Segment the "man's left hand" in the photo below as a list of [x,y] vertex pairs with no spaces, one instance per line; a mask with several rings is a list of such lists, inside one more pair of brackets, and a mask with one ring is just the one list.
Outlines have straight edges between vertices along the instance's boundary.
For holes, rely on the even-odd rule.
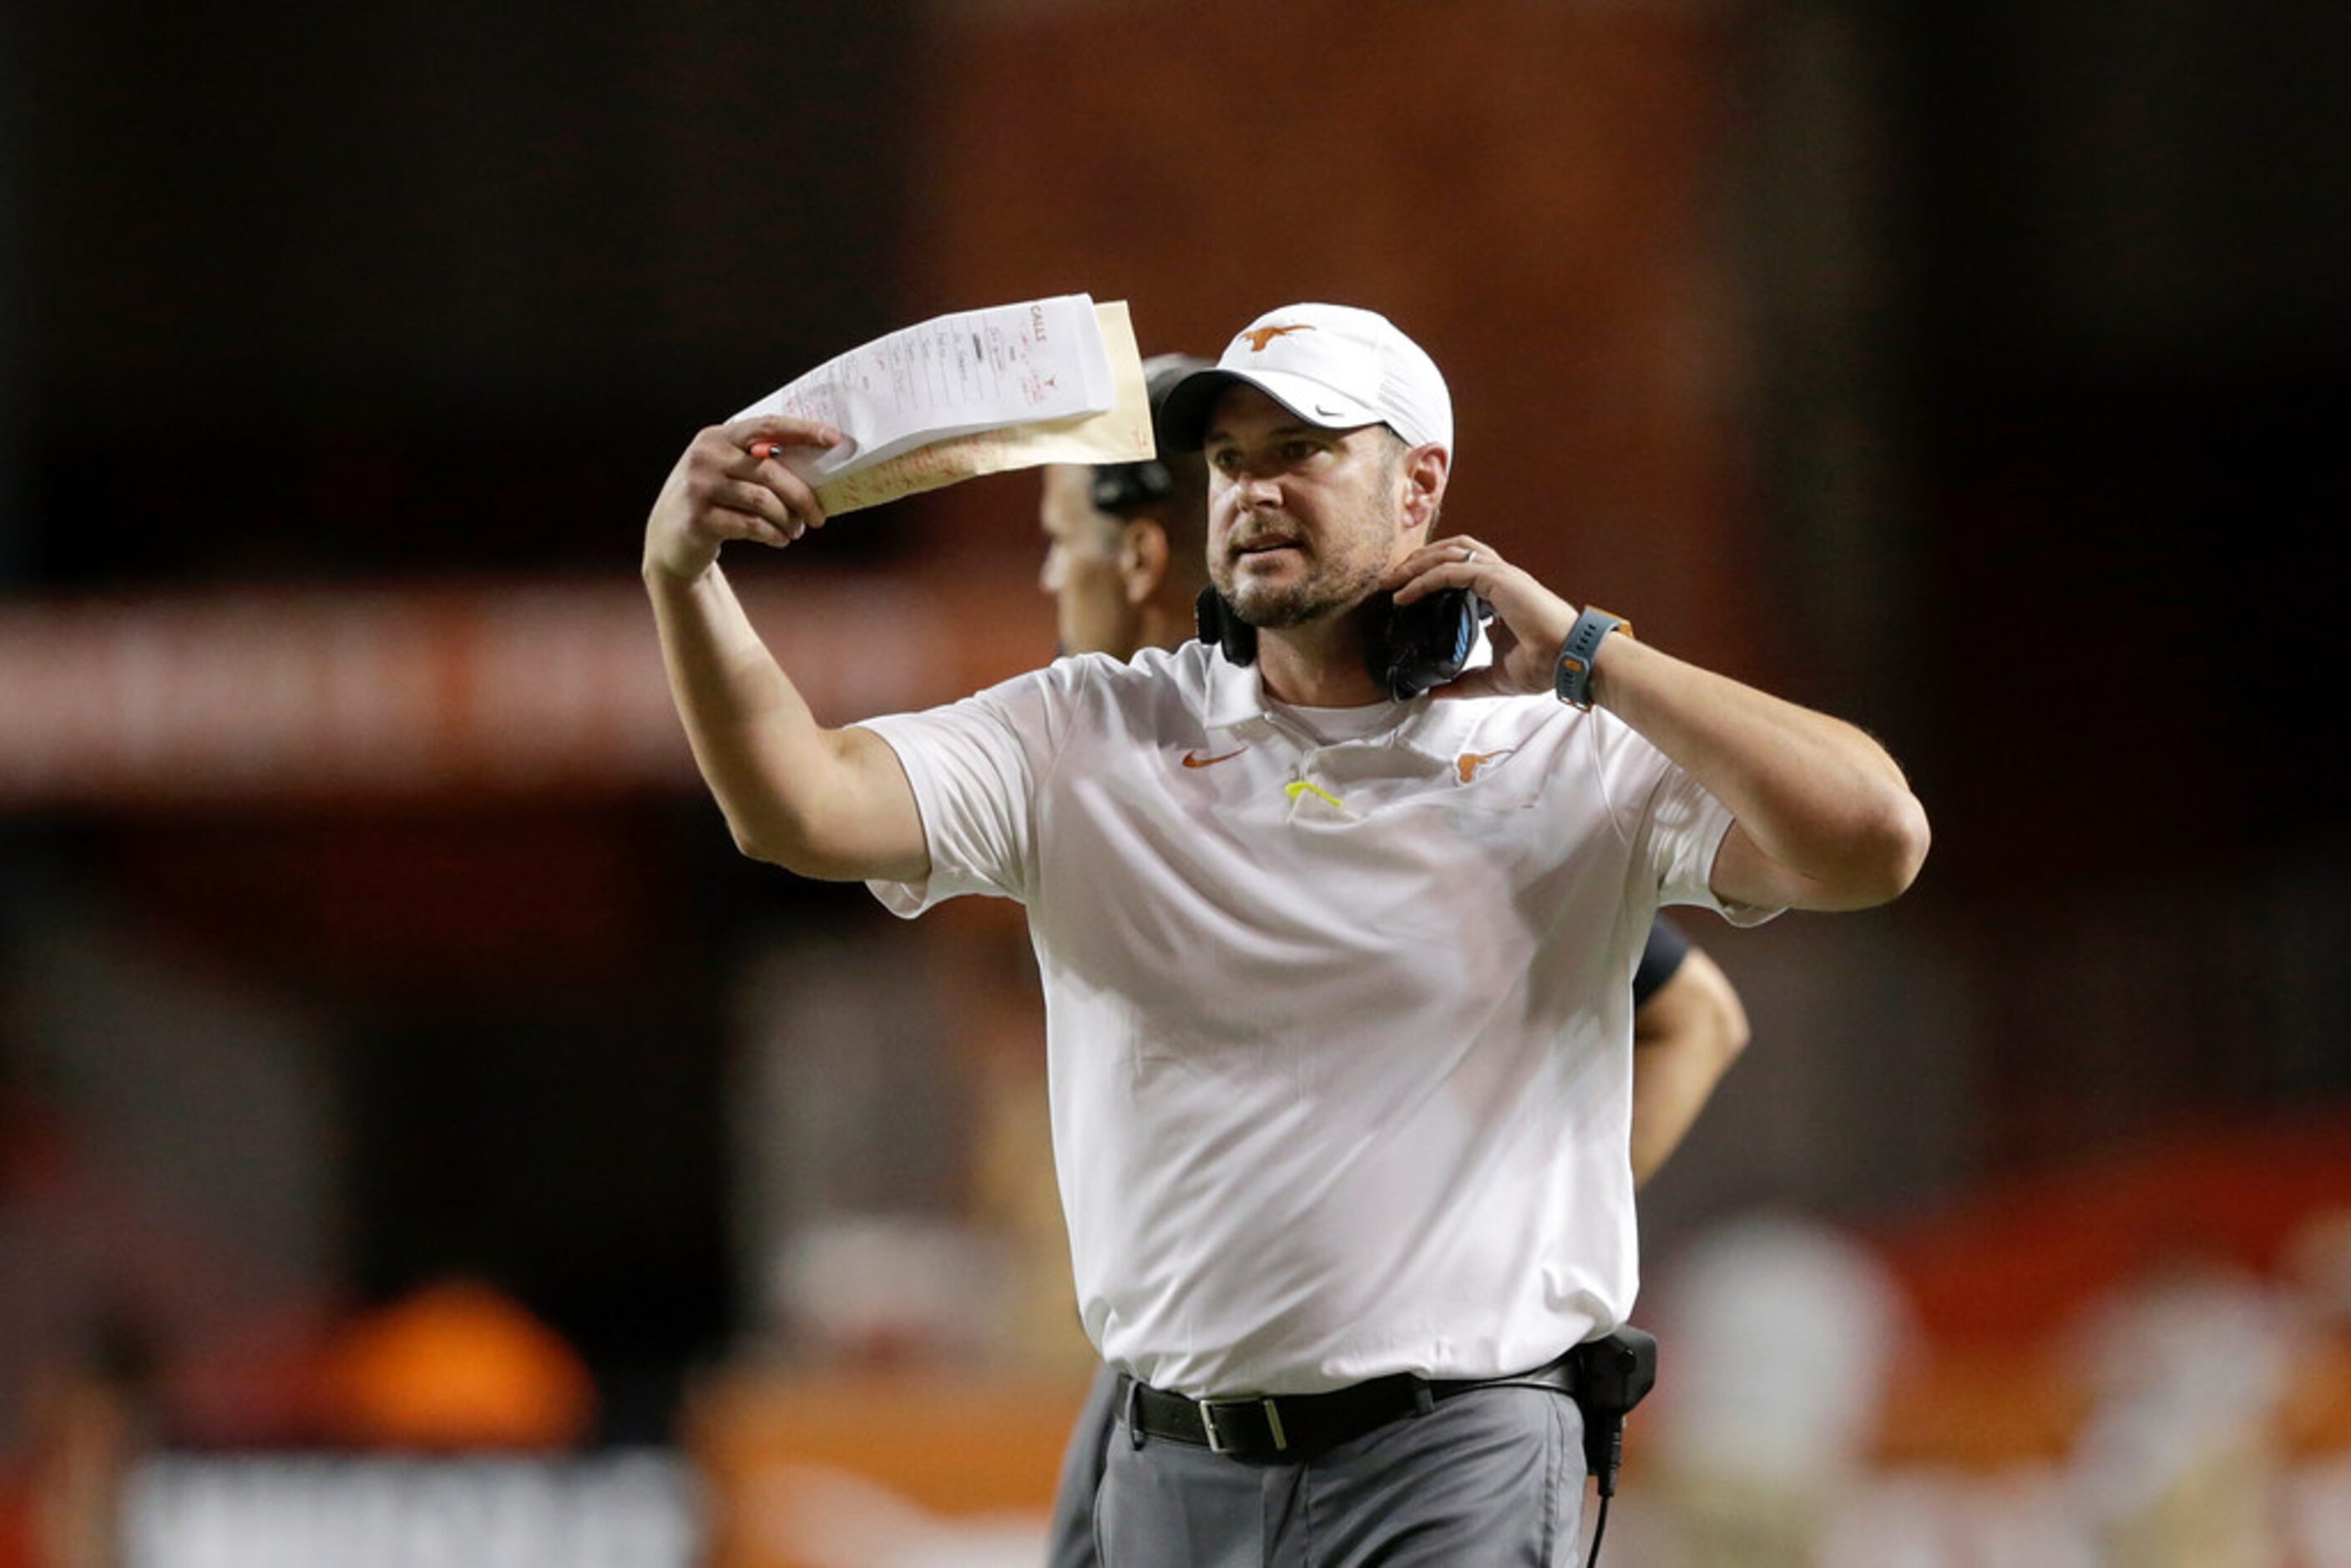
[[1522,570],[1510,564],[1489,545],[1466,536],[1453,536],[1425,545],[1392,570],[1383,583],[1400,606],[1443,589],[1468,589],[1493,605],[1496,618],[1488,630],[1494,654],[1492,664],[1468,672],[1430,694],[1440,698],[1548,693],[1553,689],[1554,662],[1576,620],[1578,610]]

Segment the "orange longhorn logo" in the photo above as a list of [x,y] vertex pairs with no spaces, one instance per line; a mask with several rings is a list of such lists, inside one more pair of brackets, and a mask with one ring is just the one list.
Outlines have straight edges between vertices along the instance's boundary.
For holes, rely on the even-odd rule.
[[1510,754],[1515,747],[1480,754],[1464,754],[1457,758],[1457,771],[1458,781],[1465,785],[1472,781],[1487,764]]
[[1263,353],[1272,340],[1287,334],[1315,329],[1311,324],[1264,326],[1248,329],[1238,335],[1250,342],[1253,352]]

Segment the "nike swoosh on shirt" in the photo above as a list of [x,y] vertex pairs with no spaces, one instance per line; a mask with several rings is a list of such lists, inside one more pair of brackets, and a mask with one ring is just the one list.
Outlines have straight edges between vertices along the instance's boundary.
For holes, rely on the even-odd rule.
[[1196,751],[1188,751],[1181,760],[1186,768],[1200,768],[1213,766],[1239,755],[1248,748],[1244,747],[1227,753],[1213,757],[1203,757]]

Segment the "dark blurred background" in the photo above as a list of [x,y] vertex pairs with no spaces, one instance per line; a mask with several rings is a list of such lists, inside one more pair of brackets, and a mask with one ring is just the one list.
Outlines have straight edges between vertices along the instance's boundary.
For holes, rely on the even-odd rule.
[[[819,1315],[789,1260],[842,1216],[973,1218],[992,1138],[1020,1139],[1021,942],[986,913],[899,927],[858,889],[805,884],[737,858],[669,717],[633,578],[643,512],[687,436],[841,349],[940,311],[1078,289],[1130,301],[1144,350],[1207,351],[1263,308],[1321,297],[1386,310],[1447,370],[1463,433],[1449,517],[1664,645],[1864,723],[1907,763],[1938,827],[1933,860],[1907,901],[1857,919],[1692,930],[1748,995],[1757,1042],[1644,1212],[1653,1258],[1736,1203],[1775,1202],[1890,1237],[1973,1200],[2188,1138],[2335,1124],[2351,1092],[2341,887],[2351,856],[2333,762],[2331,532],[2351,513],[2338,438],[2351,373],[2351,211],[2344,160],[2351,9],[2320,5],[1701,1],[1394,7],[1020,0],[222,7],[31,1],[0,14],[0,1076],[16,1277],[0,1295],[0,1430],[25,1443],[44,1369],[117,1343],[251,1369],[282,1345],[455,1278],[485,1283],[570,1348],[596,1390],[582,1441],[672,1443],[695,1380]],[[1029,476],[1012,475],[846,517],[801,551],[731,565],[835,718],[940,699],[1050,656]],[[181,1441],[315,1437],[316,1410],[197,1386],[164,1410]],[[1003,1040],[970,1045],[972,997],[996,988]]]

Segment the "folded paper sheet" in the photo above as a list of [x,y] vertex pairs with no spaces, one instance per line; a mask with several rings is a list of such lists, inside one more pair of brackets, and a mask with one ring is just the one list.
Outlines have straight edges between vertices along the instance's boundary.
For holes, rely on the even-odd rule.
[[734,416],[781,413],[831,423],[851,439],[839,448],[794,455],[790,465],[812,482],[828,514],[839,514],[989,473],[1055,462],[1101,463],[1140,460],[1154,454],[1147,393],[1126,305],[1074,295],[951,315],[885,336],[828,362]]

